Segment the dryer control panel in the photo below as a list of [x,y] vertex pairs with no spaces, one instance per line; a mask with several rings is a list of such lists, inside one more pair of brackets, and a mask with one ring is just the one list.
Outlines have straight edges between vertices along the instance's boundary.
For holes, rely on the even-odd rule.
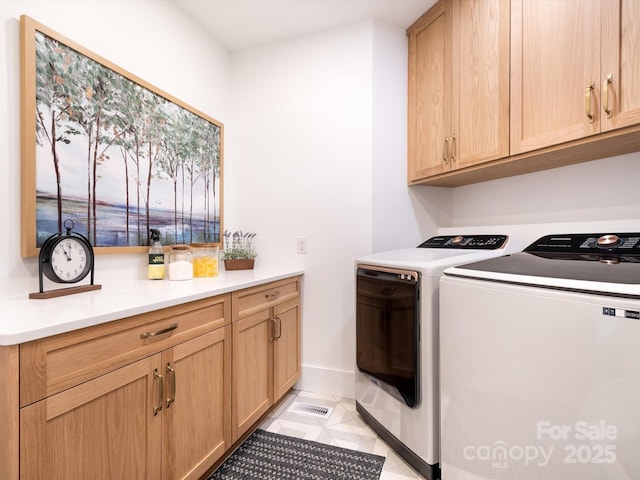
[[508,236],[504,235],[445,235],[443,236],[435,236],[418,245],[418,248],[439,248],[460,249],[493,250],[503,248],[508,240]]

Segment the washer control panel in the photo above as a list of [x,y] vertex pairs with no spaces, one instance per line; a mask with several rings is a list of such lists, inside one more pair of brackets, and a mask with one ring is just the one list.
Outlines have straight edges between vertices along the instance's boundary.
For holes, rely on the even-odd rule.
[[504,235],[445,235],[430,238],[418,246],[418,248],[439,248],[462,249],[493,250],[503,248],[508,240],[508,236]]
[[600,233],[598,234],[579,234],[551,235],[540,238],[524,250],[525,252],[564,253],[573,253],[577,254],[592,253],[601,253],[605,252],[624,255],[629,254],[635,254],[640,255],[640,233]]

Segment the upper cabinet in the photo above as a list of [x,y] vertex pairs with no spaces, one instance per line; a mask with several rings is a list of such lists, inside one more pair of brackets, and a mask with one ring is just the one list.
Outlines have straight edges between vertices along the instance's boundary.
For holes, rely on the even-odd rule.
[[409,109],[408,113],[409,145],[409,183],[416,182],[424,178],[507,156],[509,152],[509,0],[441,0],[408,29],[409,53]]
[[450,12],[445,12],[445,1],[441,0],[408,29],[408,39],[409,62],[408,71],[408,156],[409,162],[408,176],[410,182],[441,173],[450,169],[447,157],[448,146],[444,144],[449,130],[445,116],[449,110],[451,91],[449,79],[451,66],[447,58],[450,51]]
[[452,77],[453,93],[451,134],[452,138],[452,169],[466,167],[507,156],[509,152],[509,97],[510,5],[508,0],[450,0],[453,12],[452,31],[453,73]]
[[640,12],[640,2],[619,0],[538,0],[534,2],[523,0],[512,0],[512,34],[511,133],[511,154],[516,154],[585,137],[640,121],[640,81],[637,47],[639,29],[631,24],[632,20],[637,23]]
[[633,152],[640,150],[640,48],[640,0],[441,0],[408,29],[409,64],[408,145],[408,184],[457,186]]
[[640,123],[640,2],[636,0],[603,0],[602,23],[601,73],[600,80],[602,103],[600,124],[602,131],[623,127]]
[[595,121],[597,104],[594,84],[599,82],[601,0],[541,0],[533,2],[524,0],[512,0],[512,47],[511,54],[512,72],[511,95],[511,155],[587,136],[599,132],[599,126]]

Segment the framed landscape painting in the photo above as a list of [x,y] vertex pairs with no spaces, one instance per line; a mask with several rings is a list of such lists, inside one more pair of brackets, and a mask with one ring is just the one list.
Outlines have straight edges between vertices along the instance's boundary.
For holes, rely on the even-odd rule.
[[146,251],[149,244],[149,228],[160,229],[162,244],[220,243],[222,227],[223,124],[191,107],[28,17],[21,16],[22,209],[21,250],[24,257],[36,256],[41,245],[51,235],[64,230],[63,224],[66,219],[74,221],[74,231],[87,237],[97,253],[129,253]]

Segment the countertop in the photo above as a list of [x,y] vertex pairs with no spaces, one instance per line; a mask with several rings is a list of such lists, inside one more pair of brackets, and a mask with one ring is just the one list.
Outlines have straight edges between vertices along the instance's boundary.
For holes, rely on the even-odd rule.
[[94,291],[48,299],[29,299],[28,295],[0,298],[0,346],[13,345],[119,319],[234,291],[302,274],[299,270],[256,269],[226,272],[221,271],[219,276],[182,281],[156,280],[133,280],[101,285],[103,289]]

